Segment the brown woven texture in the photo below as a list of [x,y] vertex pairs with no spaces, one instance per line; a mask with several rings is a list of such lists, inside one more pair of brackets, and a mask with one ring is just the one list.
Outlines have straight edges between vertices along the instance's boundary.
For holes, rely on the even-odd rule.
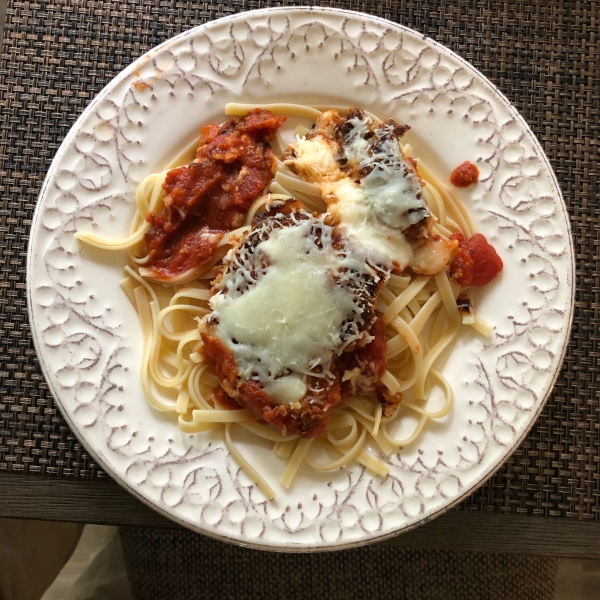
[[132,595],[135,600],[163,600],[170,597],[179,600],[294,600],[315,599],[340,600],[373,598],[379,600],[553,600],[558,560],[537,556],[406,549],[379,545],[333,553],[309,554],[277,554],[255,551],[226,544],[183,530],[159,530],[147,528],[120,528],[120,538]]
[[[492,479],[461,505],[468,510],[512,512],[596,520],[600,518],[600,431],[598,365],[600,330],[598,183],[600,92],[600,37],[598,33],[599,3],[532,0],[525,2],[481,2],[477,0],[373,0],[369,2],[336,1],[319,4],[369,12],[403,24],[440,41],[476,66],[498,86],[522,113],[542,143],[557,174],[570,212],[575,240],[577,297],[573,330],[565,363],[552,395],[530,435]],[[25,293],[26,250],[30,221],[44,176],[61,141],[85,106],[118,72],[151,47],[186,29],[224,15],[286,2],[151,0],[107,1],[81,0],[30,1],[8,0],[0,70],[0,235],[2,250],[0,268],[0,470],[75,477],[105,477],[67,427],[45,385],[35,355],[27,321]]]

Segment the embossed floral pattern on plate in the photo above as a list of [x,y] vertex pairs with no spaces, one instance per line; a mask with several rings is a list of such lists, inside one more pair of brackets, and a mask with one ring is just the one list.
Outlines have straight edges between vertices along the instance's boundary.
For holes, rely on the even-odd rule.
[[[71,427],[107,471],[131,492],[174,520],[209,535],[259,547],[286,550],[340,548],[376,540],[420,524],[453,505],[491,474],[528,431],[552,386],[566,347],[573,303],[573,255],[567,214],[555,178],[539,145],[519,115],[485,78],[450,51],[406,28],[366,15],[328,9],[277,9],[244,13],[193,29],[148,52],[111,82],[86,110],[62,144],[46,180],[34,218],[29,255],[29,309],[35,342],[48,383]],[[135,313],[118,286],[127,257],[82,247],[72,235],[83,228],[115,237],[125,234],[133,211],[135,186],[193,138],[200,125],[221,119],[225,103],[239,100],[357,104],[412,125],[408,140],[442,177],[467,158],[480,167],[481,183],[460,193],[481,229],[497,248],[506,265],[502,277],[476,298],[481,315],[496,326],[494,337],[487,341],[474,332],[458,338],[454,351],[444,358],[443,369],[457,393],[453,414],[427,428],[416,443],[389,457],[390,475],[385,479],[373,477],[358,466],[324,475],[303,472],[289,492],[276,484],[283,467],[267,448],[240,437],[239,443],[266,471],[279,496],[270,504],[231,459],[217,434],[185,435],[169,417],[156,413],[146,403],[139,384],[141,336]]]

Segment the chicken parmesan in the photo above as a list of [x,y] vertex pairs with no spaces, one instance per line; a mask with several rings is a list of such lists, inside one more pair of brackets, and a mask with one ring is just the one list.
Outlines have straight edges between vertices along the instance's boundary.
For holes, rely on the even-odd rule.
[[[454,392],[436,362],[464,326],[488,336],[493,328],[478,316],[472,287],[491,284],[504,268],[500,257],[488,240],[477,231],[468,211],[450,188],[450,173],[436,178],[403,140],[410,127],[391,119],[381,120],[358,107],[325,109],[287,104],[257,106],[227,105],[228,121],[201,127],[200,138],[164,171],[150,175],[137,187],[136,210],[127,238],[112,241],[85,232],[75,237],[100,248],[129,251],[129,261],[122,287],[138,312],[144,340],[140,383],[149,402],[158,410],[175,414],[181,430],[187,434],[221,430],[228,451],[269,500],[276,494],[262,472],[238,449],[233,435],[242,429],[269,444],[283,462],[280,483],[288,488],[301,466],[326,472],[356,462],[380,477],[389,472],[385,457],[413,443],[430,420],[444,418],[453,409]],[[409,434],[399,433],[408,414],[416,424]],[[287,116],[305,119],[293,132]]]
[[328,210],[336,222],[374,251],[390,258],[398,273],[409,267],[417,274],[433,275],[445,268],[458,245],[454,240],[445,239],[432,232],[433,218],[423,196],[423,182],[413,161],[403,154],[400,139],[411,127],[399,124],[392,119],[377,124],[359,108],[351,108],[345,117],[334,110],[323,113],[309,133],[290,147],[285,164],[304,178],[317,184],[321,191]]
[[[372,264],[364,247],[343,235],[338,228],[303,210],[292,210],[284,212],[266,213],[255,219],[252,228],[224,260],[224,269],[213,289],[216,293],[210,300],[212,312],[207,318],[202,337],[207,357],[214,367],[223,390],[242,407],[249,408],[256,417],[279,428],[284,435],[296,434],[311,438],[322,433],[332,408],[341,400],[342,383],[348,377],[341,367],[349,361],[340,359],[356,351],[369,353],[378,316],[376,305],[378,292],[387,280],[389,272],[386,264]],[[378,345],[375,360],[382,359],[384,348]],[[373,386],[379,378],[377,372],[366,374],[374,379]]]

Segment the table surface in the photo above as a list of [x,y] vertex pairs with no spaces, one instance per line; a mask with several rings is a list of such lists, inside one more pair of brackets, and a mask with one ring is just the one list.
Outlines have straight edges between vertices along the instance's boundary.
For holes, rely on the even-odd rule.
[[56,149],[83,108],[106,83],[135,58],[170,36],[210,19],[242,10],[281,4],[321,4],[369,12],[405,24],[445,44],[476,66],[498,86],[522,113],[542,143],[557,174],[572,218],[577,264],[577,297],[573,330],[564,366],[554,391],[531,433],[504,466],[460,507],[415,530],[386,542],[408,546],[551,554],[566,556],[600,556],[600,391],[598,358],[600,354],[600,258],[597,248],[600,242],[598,190],[600,150],[600,36],[595,35],[600,9],[597,2],[572,2],[566,9],[560,0],[541,0],[479,3],[475,0],[435,1],[417,0],[290,2],[239,0],[195,2],[191,0],[133,0],[129,2],[80,0],[0,0],[0,30],[4,35],[0,72],[0,299],[0,517],[64,520],[92,523],[176,527],[109,479],[66,426],[41,376],[28,329],[24,295],[27,234],[37,194]]
[[[422,526],[381,543],[399,546],[419,548],[466,550],[495,553],[518,553],[587,558],[600,558],[600,522],[575,522],[562,518],[545,518],[452,510]],[[0,475],[0,517],[53,520],[123,526],[142,526],[166,528],[178,528],[176,524],[156,512],[135,498],[113,481],[89,480],[74,480],[6,473]]]

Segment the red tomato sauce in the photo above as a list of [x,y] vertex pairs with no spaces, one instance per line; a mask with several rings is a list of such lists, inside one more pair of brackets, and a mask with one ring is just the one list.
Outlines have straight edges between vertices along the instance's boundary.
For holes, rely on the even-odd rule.
[[[313,405],[307,399],[302,399],[298,406],[276,405],[260,383],[252,380],[242,382],[239,388],[236,384],[238,368],[232,353],[222,341],[204,332],[202,338],[206,355],[214,367],[222,387],[213,389],[213,394],[218,404],[225,409],[235,409],[246,408],[258,419],[271,424],[287,435],[300,435],[308,438],[320,435],[324,430],[330,416],[330,409],[341,400],[340,386],[337,381],[328,388],[322,406]],[[235,394],[237,398],[228,397],[227,390]]]
[[275,165],[275,158],[268,142],[286,119],[261,109],[253,109],[244,119],[232,119],[221,125],[209,125],[202,128],[199,146],[194,161],[189,165],[172,169],[167,175],[163,187],[167,194],[160,214],[149,213],[147,217],[150,227],[145,236],[149,259],[143,266],[160,278],[169,279],[187,272],[209,261],[224,233],[242,226],[251,203],[271,182]]
[[[372,384],[373,390],[381,377],[387,371],[387,362],[385,358],[385,353],[387,349],[386,330],[386,323],[380,315],[371,328],[369,332],[373,339],[367,344],[363,346],[357,346],[353,350],[345,352],[336,360],[336,367],[339,372],[343,373],[359,367],[363,376],[367,378],[366,385]],[[344,396],[353,394],[352,385],[349,381],[342,381],[342,392]],[[368,390],[359,389],[358,393],[369,393],[370,389]]]
[[459,241],[459,248],[450,263],[450,277],[462,285],[469,286],[480,286],[485,285],[492,281],[503,269],[503,262],[494,249],[482,234],[476,234],[466,240],[461,232],[456,232],[450,238]]
[[479,181],[479,172],[478,167],[467,160],[453,170],[450,177],[450,181],[455,187],[464,188]]
[[386,324],[381,316],[375,322],[369,333],[374,339],[369,343],[363,347],[357,347],[352,353],[358,364],[369,365],[370,370],[374,381],[378,381],[387,369],[387,363],[385,357],[385,353],[387,349],[386,330]]
[[226,410],[238,410],[242,408],[234,399],[227,395],[224,389],[220,386],[216,386],[213,390],[212,395],[216,402],[218,408]]
[[232,383],[236,380],[238,373],[237,364],[232,352],[216,337],[204,333],[201,334],[204,345],[204,349],[206,356],[210,359],[214,366],[218,377],[221,382],[230,385],[227,387],[232,387]]
[[[336,359],[331,368],[336,378],[323,391],[323,396],[318,405],[309,401],[306,397],[291,405],[279,405],[274,402],[260,382],[252,380],[240,381],[238,367],[234,356],[229,347],[216,336],[206,333],[201,333],[206,357],[214,367],[221,385],[213,389],[213,396],[219,406],[224,409],[235,409],[246,408],[259,420],[272,425],[287,435],[299,435],[305,438],[315,437],[323,433],[331,415],[331,409],[340,402],[341,398],[358,393],[366,393],[377,390],[377,383],[387,368],[385,353],[387,347],[385,322],[380,315],[369,330],[372,340],[364,346],[359,346],[344,353]],[[345,371],[354,369],[360,367],[364,383],[369,388],[353,390],[348,381],[343,381],[341,376]],[[312,389],[316,389],[317,383],[313,381]]]

